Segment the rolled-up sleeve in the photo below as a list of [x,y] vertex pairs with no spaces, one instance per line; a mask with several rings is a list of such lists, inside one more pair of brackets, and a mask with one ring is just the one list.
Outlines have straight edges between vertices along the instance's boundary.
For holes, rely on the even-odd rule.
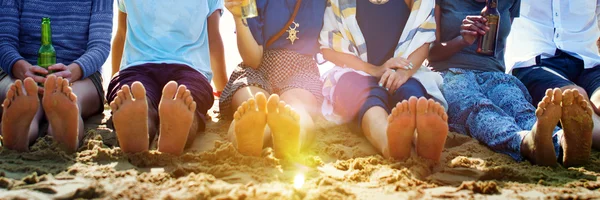
[[7,73],[13,78],[12,69],[14,64],[19,60],[25,59],[20,55],[18,48],[19,44],[19,35],[20,13],[20,1],[16,0],[0,0],[0,64],[3,71]]

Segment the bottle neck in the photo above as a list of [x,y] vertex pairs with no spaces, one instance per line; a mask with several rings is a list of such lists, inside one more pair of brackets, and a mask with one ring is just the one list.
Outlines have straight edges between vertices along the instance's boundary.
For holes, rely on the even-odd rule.
[[42,23],[41,28],[41,44],[44,45],[51,45],[52,43],[51,37],[51,32],[50,23]]
[[486,6],[488,9],[492,9],[497,8],[497,1],[499,0],[487,0],[486,2]]

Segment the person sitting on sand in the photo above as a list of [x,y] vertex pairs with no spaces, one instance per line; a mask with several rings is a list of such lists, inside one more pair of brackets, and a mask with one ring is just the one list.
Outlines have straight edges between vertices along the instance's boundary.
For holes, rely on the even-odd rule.
[[[272,141],[275,156],[279,158],[293,157],[313,139],[314,122],[312,117],[319,114],[318,110],[322,97],[320,92],[322,85],[317,64],[313,57],[319,50],[317,41],[323,22],[323,15],[326,5],[326,1],[303,0],[256,0],[258,17],[246,19],[241,18],[241,0],[226,0],[226,6],[232,13],[235,19],[239,53],[244,61],[234,71],[222,94],[220,101],[220,113],[225,118],[234,118],[229,131],[230,138],[241,154],[253,156],[260,156],[264,145]],[[265,95],[270,95],[268,101]]]
[[433,160],[439,160],[448,133],[447,118],[444,107],[446,103],[439,89],[441,82],[441,76],[422,65],[428,54],[430,43],[435,40],[435,22],[431,11],[434,7],[434,0],[401,1],[361,0],[332,0],[326,11],[324,25],[320,38],[321,49],[325,58],[337,65],[322,76],[325,80],[323,91],[325,98],[322,112],[327,119],[340,123],[353,121],[361,127],[366,137],[384,156],[402,160],[410,157],[413,141],[416,141],[416,151],[419,156]]
[[118,0],[119,13],[118,18],[118,26],[114,44],[115,47],[124,47],[113,49],[113,59],[122,60],[120,70],[114,76],[110,82],[107,96],[112,110],[114,127],[122,151],[129,153],[149,151],[149,144],[158,132],[158,151],[177,155],[182,153],[186,144],[191,145],[197,132],[205,129],[206,111],[212,107],[214,99],[210,82],[214,71],[216,84],[224,85],[225,68],[223,44],[219,31],[219,23],[223,2],[219,0],[200,1],[196,0],[187,0],[174,2],[158,0]]
[[[522,6],[521,17],[515,20],[513,27],[513,33],[509,36],[506,55],[508,70],[512,70],[512,74],[522,81],[532,96],[534,103],[542,101],[544,96],[544,92],[549,88],[571,89],[575,98],[574,104],[589,105],[592,109],[592,117],[593,127],[588,123],[588,108],[574,109],[562,112],[563,118],[562,123],[566,138],[573,138],[566,141],[569,146],[591,146],[600,150],[600,89],[600,54],[596,42],[600,34],[600,8],[597,1],[583,0],[562,0],[541,4],[536,1],[522,0]],[[587,158],[590,151],[582,151],[580,157]],[[583,125],[573,124],[572,120],[584,122]],[[588,103],[579,102],[582,97]]]
[[[29,145],[39,137],[39,126],[45,116],[49,123],[48,133],[60,144],[70,151],[77,150],[84,135],[83,119],[102,112],[104,108],[104,91],[102,86],[101,67],[109,55],[112,26],[112,0],[71,0],[58,2],[47,0],[2,0],[0,8],[0,67],[0,100],[3,100],[2,117],[2,125],[3,147],[19,151],[29,151]],[[41,41],[40,25],[43,17],[49,17],[51,21],[51,40],[56,52],[56,64],[45,69],[36,65]],[[44,87],[39,87],[36,83],[44,83]],[[40,103],[38,92],[42,95]]]
[[[520,0],[498,1],[497,6],[501,17],[498,32],[495,56],[480,55],[476,51],[478,45],[475,41],[480,36],[486,34],[490,28],[484,23],[488,20],[480,14],[486,5],[486,0],[466,1],[436,0],[437,39],[430,52],[429,60],[432,67],[443,74],[444,80],[442,91],[449,104],[449,125],[451,131],[469,135],[496,151],[508,155],[518,162],[528,158],[534,164],[545,166],[555,166],[561,151],[563,164],[567,166],[577,165],[587,160],[587,157],[578,157],[578,153],[589,152],[589,147],[582,146],[570,146],[573,139],[565,136],[575,134],[570,127],[590,127],[590,118],[586,104],[576,92],[569,90],[563,92],[559,89],[547,90],[537,109],[531,104],[531,97],[522,83],[515,77],[505,73],[504,52],[507,37],[511,29],[512,19],[519,16]],[[566,127],[563,138],[563,131],[556,127],[560,119]],[[579,113],[582,120],[577,123],[572,112]],[[569,144],[568,151],[565,144]]]

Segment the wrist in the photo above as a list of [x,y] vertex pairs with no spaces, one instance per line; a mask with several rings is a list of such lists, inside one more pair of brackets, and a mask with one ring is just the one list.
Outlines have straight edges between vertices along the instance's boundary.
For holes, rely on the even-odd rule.
[[71,73],[71,82],[73,82],[81,79],[83,75],[83,72],[80,65],[76,63],[72,63],[68,65],[67,68]]
[[27,61],[23,60],[20,60],[16,62],[15,63],[13,66],[11,71],[14,78],[18,79],[22,79],[21,80],[25,78],[25,74],[29,67],[31,66]]
[[459,42],[459,45],[464,48],[465,47],[467,47],[471,45],[468,41],[466,41],[462,35],[459,35],[457,38]]

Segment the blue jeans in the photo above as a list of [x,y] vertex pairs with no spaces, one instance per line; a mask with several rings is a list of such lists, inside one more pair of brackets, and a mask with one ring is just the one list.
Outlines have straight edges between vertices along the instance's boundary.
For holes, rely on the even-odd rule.
[[[516,77],[500,72],[486,72],[474,70],[452,68],[443,72],[444,82],[441,90],[449,104],[449,127],[451,131],[469,135],[483,143],[496,152],[507,154],[517,161],[524,160],[520,149],[523,138],[522,131],[530,131],[536,122],[535,108],[531,103],[531,97],[525,87]],[[559,140],[562,135],[555,133],[561,129],[557,127],[553,136],[553,141],[557,158],[560,154],[561,149]]]

